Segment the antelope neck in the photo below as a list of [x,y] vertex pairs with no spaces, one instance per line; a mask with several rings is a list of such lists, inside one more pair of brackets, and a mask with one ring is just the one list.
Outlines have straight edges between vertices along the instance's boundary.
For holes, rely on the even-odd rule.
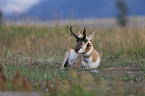
[[92,45],[91,48],[88,52],[87,52],[82,55],[85,57],[89,56],[92,52],[94,48],[93,47]]

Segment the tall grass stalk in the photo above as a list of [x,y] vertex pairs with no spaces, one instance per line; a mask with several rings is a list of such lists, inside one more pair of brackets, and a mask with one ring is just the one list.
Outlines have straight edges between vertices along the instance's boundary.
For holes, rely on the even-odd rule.
[[[2,26],[0,30],[0,50],[6,49],[6,50],[25,54],[34,55],[40,54],[52,56],[53,55],[62,55],[69,48],[74,48],[76,44],[75,45],[75,40],[71,35],[70,37],[69,27],[71,26],[64,26],[44,27],[36,27],[30,26],[32,27],[26,26],[21,27],[15,26]],[[95,36],[92,41],[94,46],[99,52],[101,54],[102,58],[113,58],[117,59],[122,58],[130,58],[135,59],[144,58],[145,56],[145,30],[142,28],[101,28],[91,27],[93,28],[88,27],[87,30],[87,35],[91,34],[95,29],[96,33]],[[79,27],[73,29],[76,33],[78,31],[82,31],[82,27],[78,28]]]

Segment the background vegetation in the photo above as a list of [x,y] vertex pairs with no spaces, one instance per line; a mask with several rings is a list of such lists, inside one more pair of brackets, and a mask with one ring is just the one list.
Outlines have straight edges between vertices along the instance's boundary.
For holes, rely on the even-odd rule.
[[[76,44],[74,38],[70,34],[69,29],[69,25],[65,26],[61,26],[57,25],[50,27],[39,26],[39,27],[23,25],[24,26],[10,26],[2,25],[0,28],[0,86],[0,90],[12,91],[25,92],[35,92],[40,93],[46,95],[50,95],[57,96],[55,95],[66,96],[86,96],[90,95],[95,96],[106,96],[106,94],[109,96],[118,96],[127,95],[143,96],[145,93],[144,89],[145,65],[145,32],[144,27],[114,28],[87,27],[87,35],[91,34],[95,29],[95,36],[92,42],[96,50],[100,53],[102,61],[99,70],[99,74],[91,73],[91,70],[79,69],[73,69],[59,70],[63,59],[64,52],[69,48],[74,48]],[[80,31],[81,33],[84,27],[78,26],[73,28],[75,32]]]

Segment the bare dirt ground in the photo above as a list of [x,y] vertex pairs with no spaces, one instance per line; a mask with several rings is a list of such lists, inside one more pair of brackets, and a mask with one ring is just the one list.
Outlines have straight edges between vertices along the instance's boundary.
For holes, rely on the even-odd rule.
[[[123,68],[107,68],[100,70],[98,74],[97,75],[101,76],[105,75],[103,76],[108,76],[115,77],[115,80],[117,77],[120,82],[120,76],[122,80],[121,83],[121,85],[122,83],[125,89],[129,94],[129,96],[134,96],[132,92],[134,92],[138,90],[139,91],[145,93],[145,83],[144,78],[145,74],[144,72],[139,70],[136,68],[125,67]],[[43,94],[33,93],[27,93],[11,92],[0,92],[0,96],[40,96]],[[109,81],[110,83],[114,83],[114,82],[111,78]]]
[[41,94],[35,93],[26,93],[14,92],[0,92],[0,96],[43,96]]
[[124,67],[126,68],[112,68],[104,69],[99,72],[99,75],[112,76],[114,76],[119,79],[121,76],[122,81],[121,82],[124,86],[126,91],[131,92],[140,90],[138,91],[140,91],[144,93],[145,93],[145,82],[144,78],[145,74],[144,72],[139,70],[136,68]]
[[[113,78],[112,77],[119,80],[119,82],[121,78],[121,83],[124,84],[125,90],[130,91],[140,90],[141,91],[145,93],[145,74],[144,72],[140,70],[138,66],[133,66],[135,67],[131,67],[115,68],[108,68],[100,69],[98,74],[96,75],[109,77]],[[31,69],[32,68],[39,67],[43,68],[42,64],[39,64],[39,66],[35,66],[35,64],[30,63],[30,64],[26,65],[28,64],[24,64],[24,66],[30,67],[31,64]],[[62,64],[55,64],[55,67],[60,68],[60,66],[58,66]],[[83,72],[79,72],[82,73],[86,71],[81,71]],[[63,71],[67,71],[69,70],[65,70]],[[112,80],[111,80],[112,82],[114,81]]]

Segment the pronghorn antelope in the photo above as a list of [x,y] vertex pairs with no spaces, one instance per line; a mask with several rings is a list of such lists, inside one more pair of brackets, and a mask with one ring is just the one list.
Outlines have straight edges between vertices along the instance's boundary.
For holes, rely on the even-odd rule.
[[72,27],[71,25],[70,29],[71,35],[75,37],[77,42],[77,46],[76,46],[75,50],[71,49],[68,49],[65,54],[64,56],[63,65],[62,63],[61,69],[63,69],[67,67],[67,66],[74,67],[80,67],[82,66],[86,68],[96,68],[100,65],[100,61],[101,61],[99,53],[94,49],[93,45],[90,40],[94,37],[94,33],[96,32],[91,33],[93,34],[87,37],[85,32],[85,28],[84,27],[83,34],[83,35],[78,31],[79,36],[76,35],[72,30],[73,25]]

